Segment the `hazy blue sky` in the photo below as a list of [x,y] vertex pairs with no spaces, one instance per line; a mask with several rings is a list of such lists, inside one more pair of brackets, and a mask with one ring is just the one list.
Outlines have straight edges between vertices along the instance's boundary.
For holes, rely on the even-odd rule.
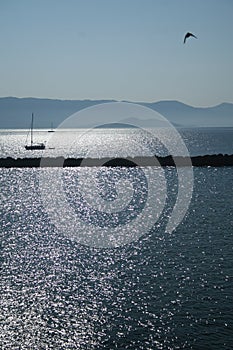
[[[170,99],[176,99],[195,106],[206,106],[213,105],[226,101],[233,103],[233,0],[77,0],[0,0],[0,96],[61,98],[62,99],[111,99],[137,101],[154,101]],[[190,38],[184,46],[183,37],[187,31],[193,32],[199,39]]]

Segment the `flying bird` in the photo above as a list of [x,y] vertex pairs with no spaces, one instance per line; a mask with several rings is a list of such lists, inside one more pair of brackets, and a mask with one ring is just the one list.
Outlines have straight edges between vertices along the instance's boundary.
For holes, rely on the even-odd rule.
[[197,40],[197,37],[193,34],[189,32],[187,32],[184,38],[184,43],[185,43],[187,38],[192,37],[196,38]]

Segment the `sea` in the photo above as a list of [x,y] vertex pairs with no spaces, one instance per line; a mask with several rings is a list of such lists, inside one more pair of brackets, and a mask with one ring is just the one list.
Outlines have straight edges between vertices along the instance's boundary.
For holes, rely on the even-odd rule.
[[[1,199],[0,282],[0,348],[4,350],[58,350],[120,349],[145,350],[164,349],[233,350],[233,167],[159,167],[146,167],[139,163],[137,168],[86,167],[85,162],[81,168],[45,168],[0,168]],[[46,142],[46,150],[25,151],[27,130],[0,130],[0,158],[49,157],[99,158],[114,157],[118,158],[154,155],[180,155],[233,154],[233,128],[179,128],[176,134],[162,128],[158,131],[132,128],[96,129],[61,129],[51,133],[42,129],[34,131],[34,142]]]

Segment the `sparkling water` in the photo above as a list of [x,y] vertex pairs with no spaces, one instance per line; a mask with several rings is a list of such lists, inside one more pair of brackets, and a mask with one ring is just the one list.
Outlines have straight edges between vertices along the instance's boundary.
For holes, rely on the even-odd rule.
[[[170,234],[166,229],[178,196],[180,183],[179,175],[174,167],[160,168],[113,168],[0,169],[1,199],[1,237],[0,258],[1,262],[0,299],[0,344],[2,349],[204,349],[231,349],[233,341],[233,281],[233,212],[232,207],[233,167],[216,168],[212,167],[194,168],[194,184],[189,206],[184,217]],[[94,156],[112,155],[113,150],[105,145],[114,145],[117,156],[139,155],[141,140],[137,130],[119,130],[98,130],[82,137],[79,150],[75,147],[77,133],[73,131],[74,148],[65,149],[67,131],[60,131],[60,143],[50,150],[52,155],[67,155],[81,156],[86,154],[86,150],[99,150]],[[232,153],[232,130],[183,130],[186,145],[192,154],[219,153]],[[1,136],[2,156],[29,156],[23,149],[24,131],[7,131]],[[115,247],[99,247],[84,241],[85,235],[92,238],[103,233],[105,241],[111,238],[112,230],[118,228],[117,235],[125,237],[125,225],[129,227],[127,234],[131,239],[118,241]],[[149,176],[153,176],[156,194],[147,206],[150,187]],[[159,151],[159,144],[152,142],[148,149]],[[40,131],[38,142],[45,139],[45,131]],[[129,140],[135,144],[135,149],[129,145]],[[76,226],[78,221],[82,221],[82,226]],[[96,144],[105,146],[95,148]]]

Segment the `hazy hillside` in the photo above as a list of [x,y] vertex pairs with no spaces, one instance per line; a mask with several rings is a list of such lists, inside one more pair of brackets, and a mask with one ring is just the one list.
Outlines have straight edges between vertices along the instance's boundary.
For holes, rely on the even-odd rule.
[[193,107],[185,104],[178,101],[161,101],[153,103],[144,103],[142,104],[157,111],[165,117],[174,124],[184,126],[204,127],[205,126],[233,126],[233,104],[229,103],[223,103],[213,107],[201,108]]
[[[56,128],[65,118],[84,108],[92,106],[100,103],[113,102],[109,100],[61,100],[30,98],[21,98],[7,97],[5,98],[0,98],[0,128],[28,128],[31,120],[31,113],[33,112],[35,116],[35,127],[40,128],[50,128],[51,121]],[[214,107],[204,108],[196,108],[177,101],[160,101],[158,102],[150,103],[138,102],[141,104],[159,112],[173,124],[186,127],[195,126],[201,127],[204,126],[229,126],[233,127],[233,104],[229,103],[223,103]],[[151,121],[148,121],[148,126],[150,126]],[[102,121],[98,120],[97,123]]]

